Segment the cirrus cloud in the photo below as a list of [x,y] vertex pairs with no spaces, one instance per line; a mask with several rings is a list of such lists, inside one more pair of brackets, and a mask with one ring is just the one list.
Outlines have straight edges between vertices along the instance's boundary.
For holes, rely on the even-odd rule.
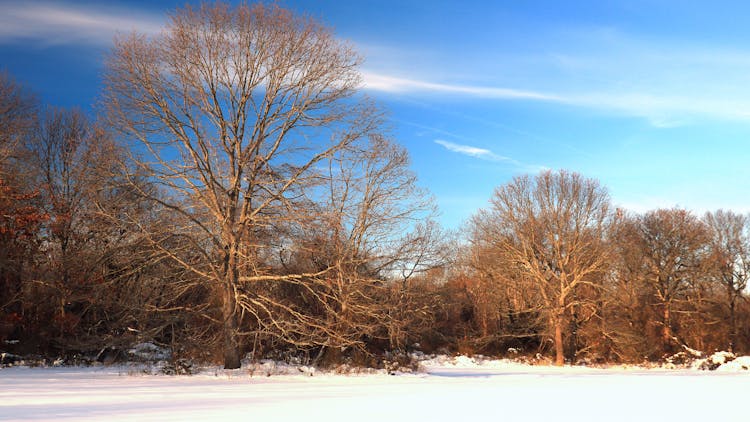
[[98,45],[109,44],[118,31],[137,31],[149,34],[159,33],[163,26],[163,16],[141,11],[136,11],[119,6],[99,6],[84,7],[64,3],[10,2],[3,5],[0,15],[0,43],[6,44],[31,41],[43,45],[78,44]]
[[537,172],[548,168],[544,166],[526,164],[509,157],[499,155],[488,149],[464,144],[460,144],[440,139],[436,139],[435,143],[442,146],[449,151],[475,158],[487,161],[508,164],[515,168],[529,172]]

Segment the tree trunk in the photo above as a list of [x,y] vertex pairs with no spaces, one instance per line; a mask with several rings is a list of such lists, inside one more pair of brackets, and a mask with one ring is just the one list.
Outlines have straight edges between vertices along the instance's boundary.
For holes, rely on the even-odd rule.
[[671,315],[669,303],[664,303],[663,316],[662,338],[663,344],[663,351],[667,353],[671,351],[672,340],[671,321]]
[[564,345],[563,340],[562,329],[563,319],[561,315],[557,315],[554,320],[555,332],[554,341],[556,354],[555,365],[560,366],[564,366]]
[[238,334],[238,319],[237,304],[234,290],[238,282],[238,272],[236,258],[235,247],[229,246],[224,259],[225,280],[223,285],[224,289],[223,296],[223,305],[222,310],[224,322],[223,330],[224,340],[224,369],[237,369],[241,367]]
[[571,308],[570,318],[568,332],[568,343],[567,358],[570,363],[575,363],[577,359],[578,343],[578,316],[575,310],[575,306]]
[[736,345],[738,335],[737,330],[736,305],[734,295],[730,299],[730,330],[728,350],[729,352],[733,352]]
[[224,342],[224,369],[238,369],[241,365],[240,359],[238,335],[237,336],[238,325],[235,299],[232,286],[225,282],[224,288],[223,309],[224,324],[223,328]]

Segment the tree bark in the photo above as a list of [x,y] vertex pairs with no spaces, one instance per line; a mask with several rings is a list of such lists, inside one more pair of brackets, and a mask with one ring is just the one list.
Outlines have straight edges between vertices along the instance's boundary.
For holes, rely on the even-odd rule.
[[736,347],[738,335],[737,325],[736,310],[736,300],[734,296],[731,296],[729,302],[730,300],[730,330],[728,350],[730,352],[734,352],[734,348]]
[[238,325],[236,308],[236,302],[232,287],[229,283],[225,283],[224,288],[223,313],[224,321],[223,331],[224,339],[224,369],[237,369],[241,367],[238,334]]
[[671,323],[671,312],[669,304],[665,302],[663,313],[663,322],[662,335],[663,345],[664,351],[668,353],[671,349],[672,340]]
[[223,329],[224,345],[224,369],[237,369],[241,367],[239,342],[238,335],[238,327],[239,327],[236,296],[234,290],[238,283],[238,272],[236,259],[236,255],[233,248],[230,247],[228,253],[225,257],[225,277],[222,308],[224,323]]
[[556,366],[564,366],[564,347],[562,331],[563,318],[559,315],[557,315],[554,321],[555,331],[554,340],[556,356],[555,363]]
[[570,319],[568,325],[568,344],[567,357],[569,362],[575,363],[577,359],[578,343],[578,332],[579,324],[577,312],[575,311],[575,307],[571,307],[571,311],[569,317]]

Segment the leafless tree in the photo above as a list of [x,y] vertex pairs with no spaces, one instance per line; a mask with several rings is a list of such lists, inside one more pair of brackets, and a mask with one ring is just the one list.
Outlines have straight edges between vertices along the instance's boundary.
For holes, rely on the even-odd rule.
[[537,295],[554,343],[556,364],[563,365],[565,357],[563,336],[566,331],[569,336],[575,335],[566,323],[576,323],[580,309],[590,307],[590,301],[583,295],[582,288],[587,287],[597,291],[601,285],[601,278],[609,263],[609,252],[606,236],[611,217],[609,197],[605,189],[594,180],[584,178],[577,173],[544,171],[535,177],[521,176],[496,190],[491,200],[491,208],[474,217],[474,244],[491,249],[501,266],[507,270],[519,289],[530,289]]
[[685,343],[675,337],[674,327],[676,322],[673,314],[677,311],[686,312],[691,299],[690,294],[698,291],[705,253],[705,247],[707,239],[707,231],[705,225],[688,211],[680,209],[660,209],[646,213],[638,218],[636,247],[640,252],[640,276],[649,289],[652,296],[651,302],[659,311],[663,353],[673,351],[675,345],[681,346]]
[[[442,249],[443,232],[430,218],[434,211],[430,200],[416,184],[416,177],[409,169],[409,158],[406,150],[380,136],[373,136],[366,142],[341,151],[330,160],[326,177],[329,185],[319,213],[327,223],[328,239],[337,239],[337,268],[339,273],[370,286],[396,284],[389,292],[396,295],[387,301],[393,306],[386,313],[370,320],[389,328],[388,339],[393,347],[402,347],[406,321],[412,319],[413,313],[408,303],[413,297],[410,293],[410,281],[415,275],[443,265],[446,261],[445,253]],[[355,297],[360,293],[350,287],[348,291]],[[370,306],[374,310],[379,308],[371,301]]]
[[65,316],[64,306],[68,295],[61,292],[71,287],[74,268],[84,264],[83,251],[98,235],[91,225],[93,207],[97,192],[106,182],[102,176],[113,163],[114,145],[104,132],[92,125],[80,111],[74,110],[50,109],[42,119],[38,128],[28,142],[28,149],[32,152],[37,169],[39,186],[43,196],[46,211],[49,216],[49,240],[47,251],[50,260],[54,262],[54,276],[50,277],[55,280],[60,291],[60,318]]
[[640,247],[639,216],[618,208],[610,237],[610,242],[614,251],[611,267],[605,278],[605,287],[602,305],[602,314],[601,339],[603,347],[602,354],[608,360],[631,361],[640,361],[645,356],[651,355],[650,344],[646,335],[649,322],[653,316],[648,310],[651,299],[649,286],[642,276],[644,266]]
[[524,349],[528,347],[538,348],[548,324],[543,313],[541,302],[535,290],[523,287],[527,280],[517,271],[505,262],[501,254],[484,231],[485,226],[471,224],[470,244],[460,248],[458,260],[453,266],[452,284],[460,289],[470,305],[461,310],[462,318],[470,322],[475,333],[467,334],[460,347],[481,351],[506,350],[510,347]]
[[49,108],[39,119],[38,125],[25,140],[24,147],[29,153],[27,158],[29,170],[25,175],[38,188],[40,205],[46,216],[43,232],[39,235],[43,245],[43,257],[36,265],[36,276],[26,280],[24,301],[45,324],[37,333],[57,351],[73,350],[84,351],[99,347],[106,337],[112,335],[106,330],[118,325],[118,318],[127,318],[112,311],[119,306],[114,299],[121,291],[118,284],[112,284],[112,261],[132,244],[130,237],[100,211],[106,206],[110,215],[139,206],[135,198],[118,187],[122,179],[118,173],[124,153],[100,126],[92,122],[79,110]]
[[0,72],[0,339],[4,339],[9,335],[17,335],[19,327],[23,326],[23,303],[21,298],[24,280],[30,277],[34,260],[40,246],[38,235],[46,216],[39,203],[38,189],[26,174],[30,168],[27,161],[29,155],[23,147],[23,142],[29,135],[34,126],[38,111],[35,99],[7,74]]
[[23,139],[34,126],[37,113],[37,107],[35,99],[28,93],[6,73],[0,71],[0,177],[4,177],[9,158],[18,153],[18,147]]
[[328,28],[276,6],[214,3],[176,10],[163,34],[151,38],[137,34],[117,38],[107,63],[105,101],[110,123],[125,137],[139,140],[146,150],[138,161],[139,171],[161,186],[162,195],[151,199],[174,214],[174,223],[168,230],[188,245],[190,254],[177,253],[164,238],[150,236],[154,246],[219,293],[222,314],[224,362],[227,369],[240,366],[239,326],[245,300],[240,298],[248,285],[283,280],[292,281],[324,275],[332,269],[323,268],[311,274],[277,274],[263,260],[277,255],[279,245],[266,237],[296,215],[307,188],[321,185],[316,167],[349,145],[379,131],[379,116],[367,100],[358,95],[360,76],[357,69],[360,59],[347,44],[336,39]]
[[750,221],[746,215],[737,214],[730,211],[719,210],[712,213],[706,213],[703,220],[708,229],[709,241],[709,253],[708,257],[709,275],[722,289],[724,293],[722,302],[729,312],[729,327],[728,350],[732,351],[738,343],[738,330],[737,307],[750,278]]
[[415,177],[408,167],[409,162],[406,150],[380,136],[371,136],[348,145],[326,159],[315,171],[321,184],[305,193],[304,206],[296,210],[292,217],[287,209],[283,223],[293,222],[292,227],[277,228],[274,237],[280,244],[277,258],[263,260],[274,274],[284,275],[240,288],[240,306],[258,326],[255,333],[281,340],[286,344],[301,349],[318,348],[319,358],[325,350],[356,349],[365,353],[369,341],[389,342],[395,347],[401,346],[405,326],[413,313],[406,302],[410,300],[409,280],[414,276],[438,265],[439,257],[435,252],[437,230],[419,221],[433,212],[430,202],[415,185]]

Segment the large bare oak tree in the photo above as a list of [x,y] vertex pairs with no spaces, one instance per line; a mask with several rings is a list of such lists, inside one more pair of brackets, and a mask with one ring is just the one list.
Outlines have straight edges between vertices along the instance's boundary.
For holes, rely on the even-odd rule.
[[289,226],[304,200],[306,190],[321,186],[319,165],[357,140],[373,135],[379,128],[379,115],[357,91],[361,79],[357,69],[360,59],[347,44],[336,39],[328,28],[276,6],[242,4],[234,7],[218,3],[176,10],[162,34],[151,38],[138,34],[119,37],[107,62],[105,100],[110,122],[125,137],[138,140],[142,145],[138,172],[161,186],[160,193],[152,198],[157,206],[173,213],[175,223],[167,230],[190,246],[188,254],[180,253],[162,236],[151,236],[152,243],[164,254],[219,292],[222,313],[224,362],[226,368],[240,367],[239,326],[243,310],[239,302],[245,285],[285,279],[295,281],[330,271],[325,267],[312,274],[280,274],[271,272],[259,259],[272,255],[273,244],[267,237],[281,226]]
[[564,364],[564,334],[573,335],[570,329],[573,325],[577,308],[586,305],[587,300],[580,290],[584,288],[595,291],[600,289],[602,276],[609,263],[608,229],[611,218],[611,208],[608,193],[596,180],[584,178],[577,173],[544,171],[535,177],[521,176],[495,190],[490,209],[479,213],[474,219],[474,246],[492,250],[491,259],[497,260],[507,272],[507,276],[499,275],[500,282],[513,283],[518,289],[534,291],[540,302],[540,312],[546,320],[554,343],[556,365]]

